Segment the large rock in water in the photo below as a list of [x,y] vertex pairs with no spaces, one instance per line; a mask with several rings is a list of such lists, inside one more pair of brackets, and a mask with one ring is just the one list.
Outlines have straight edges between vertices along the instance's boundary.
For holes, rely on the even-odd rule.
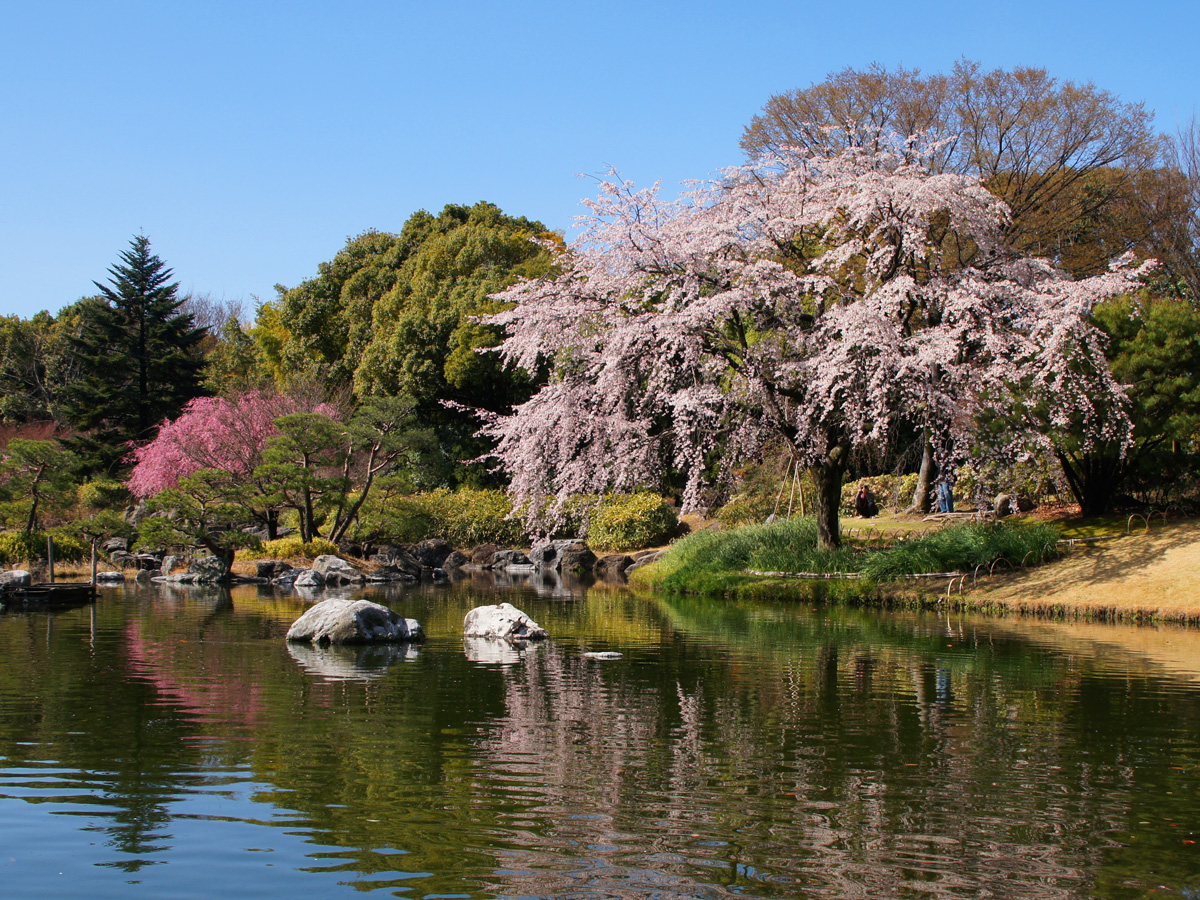
[[507,549],[502,549],[493,554],[490,566],[493,570],[506,570],[513,567],[533,567],[530,560],[521,550]]
[[186,574],[193,576],[190,580],[194,583],[219,583],[229,580],[230,570],[228,563],[217,557],[202,557],[191,564]]
[[461,569],[471,563],[471,557],[461,551],[455,550],[448,555],[444,561],[441,568],[447,571]]
[[335,555],[321,555],[314,560],[313,570],[321,574],[326,585],[351,584],[362,584],[365,580],[365,576],[347,561]]
[[496,552],[501,549],[498,545],[489,543],[476,546],[472,550],[470,554],[470,563],[480,568],[489,568]]
[[548,637],[548,632],[535,622],[525,613],[506,602],[494,605],[477,607],[467,613],[464,620],[464,636],[494,638],[510,640],[540,640]]
[[406,618],[384,606],[362,599],[332,598],[316,604],[304,613],[291,627],[286,636],[286,641],[322,644],[420,642],[424,637],[420,624],[415,620]]
[[596,556],[584,542],[574,542],[562,548],[558,565],[559,571],[565,574],[575,574],[579,575],[592,572],[597,560]]
[[274,583],[279,583],[282,578],[294,575],[291,579],[292,586],[298,588],[316,588],[323,587],[325,583],[324,576],[314,569],[293,569],[276,579]]
[[256,577],[270,579],[276,578],[293,568],[290,564],[285,561],[279,560],[259,560],[255,562],[256,573]]
[[625,580],[625,570],[634,563],[634,558],[624,554],[612,554],[602,557],[596,561],[593,570],[596,577],[607,580]]
[[430,538],[421,541],[412,547],[413,553],[422,566],[429,568],[436,568],[440,567],[453,550],[452,546],[445,540],[437,538]]
[[663,549],[651,551],[642,551],[634,555],[634,562],[625,568],[624,573],[627,578],[631,572],[656,562],[664,556],[667,551]]

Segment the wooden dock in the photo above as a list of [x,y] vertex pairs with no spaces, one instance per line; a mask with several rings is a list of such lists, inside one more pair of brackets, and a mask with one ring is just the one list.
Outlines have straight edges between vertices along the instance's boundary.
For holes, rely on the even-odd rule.
[[87,582],[57,582],[53,583],[39,583],[27,586],[9,585],[0,592],[0,609],[8,610],[35,609],[60,609],[85,605],[95,602],[97,594],[95,586]]

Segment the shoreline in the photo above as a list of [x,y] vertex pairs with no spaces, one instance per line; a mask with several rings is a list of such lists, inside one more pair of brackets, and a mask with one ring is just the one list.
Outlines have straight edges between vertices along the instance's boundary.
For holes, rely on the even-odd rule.
[[[969,573],[947,573],[900,582],[872,583],[861,580],[798,576],[784,573],[740,573],[721,579],[724,583],[712,593],[734,600],[785,599],[816,603],[839,603],[897,609],[944,609],[1005,617],[1012,616],[1119,624],[1200,626],[1200,522],[1185,519],[1110,539],[1075,543],[1066,556],[1035,567],[982,576],[976,584]],[[661,591],[660,585],[643,582],[642,586]]]

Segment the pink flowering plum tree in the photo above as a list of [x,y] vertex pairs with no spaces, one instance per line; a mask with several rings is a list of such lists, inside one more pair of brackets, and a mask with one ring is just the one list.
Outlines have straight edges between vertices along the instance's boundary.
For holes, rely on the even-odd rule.
[[839,544],[838,509],[842,478],[853,455],[879,450],[902,424],[929,435],[943,463],[969,446],[976,413],[1020,402],[1045,412],[1049,429],[1080,426],[1094,438],[1123,440],[1129,431],[1121,389],[1103,363],[1103,340],[1086,318],[1096,301],[1128,289],[1133,272],[1123,263],[1096,277],[1073,281],[1048,261],[1016,255],[1002,240],[1008,208],[971,176],[931,173],[910,160],[928,158],[908,145],[879,149],[852,148],[832,157],[790,150],[726,172],[670,202],[618,180],[603,181],[577,240],[560,253],[552,273],[495,295],[511,308],[489,319],[507,331],[499,353],[530,371],[548,361],[552,376],[530,400],[485,424],[516,499],[536,515],[548,496],[560,507],[566,496],[656,484],[672,466],[686,473],[684,508],[701,508],[710,480],[781,440],[814,477],[819,544]]
[[[279,431],[275,423],[282,416],[310,412],[336,417],[336,410],[328,405],[307,403],[287,395],[251,391],[231,398],[200,398],[190,402],[178,418],[164,422],[154,440],[133,451],[134,466],[127,485],[136,498],[149,498],[176,487],[181,480],[203,470],[218,472],[234,487],[252,518],[266,526],[272,538],[276,517],[267,502],[258,502],[268,493],[255,474],[264,463],[264,451],[268,443]],[[226,504],[231,502],[232,493],[226,497]]]

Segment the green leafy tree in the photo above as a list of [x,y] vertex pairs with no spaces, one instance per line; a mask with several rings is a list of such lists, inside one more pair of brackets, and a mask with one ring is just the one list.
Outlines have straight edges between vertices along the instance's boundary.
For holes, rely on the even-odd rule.
[[1116,493],[1122,490],[1138,491],[1147,499],[1166,500],[1174,491],[1196,478],[1200,437],[1200,310],[1187,301],[1168,298],[1150,298],[1139,302],[1125,297],[1099,306],[1095,312],[1096,323],[1110,336],[1108,355],[1113,374],[1127,386],[1133,430],[1133,443],[1122,457],[1111,447],[1100,446],[1095,453],[1114,473],[1112,486],[1089,487],[1094,494]]
[[240,496],[240,486],[225,472],[218,470],[200,470],[180,480],[175,487],[163,491],[148,501],[149,515],[142,521],[138,531],[138,544],[147,547],[161,548],[198,546],[206,548],[214,555],[231,564],[238,548],[256,545],[258,538],[246,529],[254,522]]
[[336,506],[349,490],[351,484],[345,470],[346,456],[346,426],[322,413],[298,413],[280,417],[274,421],[281,434],[271,439],[264,451],[265,463],[254,472],[255,479],[263,485],[266,496],[274,507],[294,510],[298,515],[301,538],[305,543],[321,536],[319,528],[324,516],[317,516],[323,501]]
[[340,542],[357,519],[377,480],[386,478],[403,469],[410,469],[420,456],[436,445],[433,431],[417,426],[415,401],[410,397],[369,397],[352,418],[345,433],[347,444],[343,468],[344,484],[354,484],[355,490],[341,495],[336,503],[329,539],[336,543]]
[[42,312],[27,321],[15,316],[0,316],[0,420],[11,425],[55,420],[55,405],[52,356],[61,343],[61,333],[52,317],[47,312]]
[[3,492],[5,519],[9,521],[19,520],[24,533],[32,533],[39,530],[42,516],[48,507],[61,510],[73,499],[76,490],[73,475],[78,462],[74,454],[62,447],[57,441],[14,439],[9,441],[0,465],[0,488]]
[[287,377],[320,377],[337,386],[350,386],[359,357],[370,341],[374,306],[395,283],[405,256],[405,246],[401,236],[372,230],[351,239],[333,260],[319,264],[317,276],[290,290],[277,286],[281,296],[275,305],[287,329],[287,337],[281,349],[281,367]]
[[498,329],[478,322],[477,317],[500,309],[488,296],[524,277],[534,277],[549,268],[550,254],[531,238],[558,241],[540,222],[506,215],[493,204],[482,202],[472,206],[448,205],[437,215],[421,210],[411,216],[398,234],[368,231],[350,240],[334,259],[320,265],[316,276],[289,290],[277,285],[279,299],[259,306],[254,327],[249,330],[263,368],[272,372],[279,388],[317,381],[329,392],[351,391],[358,396],[411,396],[422,420],[438,434],[439,448],[425,459],[425,486],[489,478],[482,467],[466,468],[461,460],[479,457],[489,446],[476,436],[478,422],[460,407],[504,410],[529,396],[529,375],[477,350],[498,343]]
[[212,348],[206,355],[206,364],[204,374],[204,386],[209,393],[217,396],[230,397],[243,395],[249,392],[268,389],[274,385],[271,369],[265,360],[263,351],[252,333],[246,330],[236,315],[230,315],[224,321]]
[[[1045,437],[1038,447],[1048,449],[1057,461],[1067,488],[1085,516],[1105,515],[1122,494],[1140,493],[1144,499],[1164,501],[1197,477],[1200,434],[1200,312],[1189,302],[1176,298],[1122,296],[1097,305],[1091,319],[1109,337],[1103,359],[1077,354],[1071,362],[1084,380],[1100,365],[1110,368],[1115,379],[1124,385],[1125,398],[1096,394],[1090,398],[1091,409],[1068,413],[1052,394],[1037,403],[1018,408],[1023,426]],[[1127,433],[1106,438],[1087,437],[1087,419],[1100,420],[1126,416],[1132,428]],[[982,445],[992,448],[1005,441],[1012,421],[981,421]]]
[[437,432],[440,443],[439,464],[429,471],[434,484],[489,480],[482,467],[468,468],[460,461],[480,456],[490,446],[477,436],[478,421],[460,409],[466,407],[501,412],[528,398],[532,389],[530,375],[493,354],[478,354],[480,348],[496,346],[502,336],[496,326],[479,323],[478,316],[498,312],[501,306],[489,296],[522,279],[546,274],[550,266],[550,253],[533,239],[556,242],[540,222],[507,216],[493,204],[479,203],[472,207],[447,206],[437,218],[422,212],[411,217],[400,237],[403,246],[411,249],[396,284],[376,305],[372,337],[355,372],[355,387],[361,395],[405,393],[415,399],[421,419]]
[[110,271],[110,285],[98,284],[101,295],[82,310],[71,342],[76,372],[63,391],[68,422],[83,434],[72,441],[72,449],[79,453],[90,472],[118,469],[131,444],[151,438],[160,421],[177,415],[187,402],[203,393],[201,375],[203,361],[196,352],[207,331],[194,326],[192,315],[179,312],[182,303],[170,269],[151,250],[148,238],[138,234]]

